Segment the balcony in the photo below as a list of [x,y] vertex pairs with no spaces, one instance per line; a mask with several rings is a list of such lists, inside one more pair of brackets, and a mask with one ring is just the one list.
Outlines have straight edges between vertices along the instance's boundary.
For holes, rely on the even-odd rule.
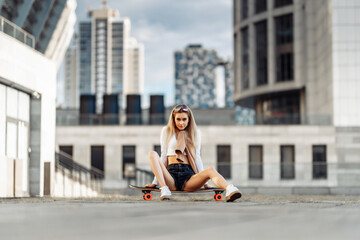
[[34,36],[33,36],[19,27],[15,24],[0,16],[0,32],[3,32],[8,35],[16,39],[32,48],[36,47],[35,46],[35,40]]

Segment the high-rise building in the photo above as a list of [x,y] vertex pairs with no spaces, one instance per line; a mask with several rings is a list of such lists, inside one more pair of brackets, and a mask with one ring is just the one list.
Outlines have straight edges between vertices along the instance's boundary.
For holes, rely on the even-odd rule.
[[233,94],[233,63],[230,61],[225,61],[221,59],[218,60],[218,65],[223,66],[224,68],[224,74],[225,94],[225,107],[228,108],[232,108],[234,107]]
[[[360,154],[359,142],[360,110],[360,80],[360,50],[359,46],[360,36],[360,1],[322,0],[263,0],[259,1],[241,0],[234,0],[234,48],[235,100],[237,105],[253,109],[256,113],[255,124],[284,125],[303,125],[332,126],[336,157],[329,162],[336,162],[334,182],[344,185],[358,185]],[[319,152],[326,152],[326,148],[322,146],[313,146],[313,159],[317,158]],[[324,135],[319,134],[315,138],[323,139]],[[320,164],[314,160],[313,164],[314,168]],[[331,164],[324,167],[331,169]],[[345,171],[352,168],[352,172]],[[326,162],[323,157],[321,161]]]
[[359,3],[355,1],[268,0],[256,1],[244,0],[240,1],[235,0],[234,4],[235,82],[235,100],[238,105],[255,109],[258,123],[270,124],[283,123],[297,124],[302,123],[320,123],[328,122],[336,126],[359,125],[360,111],[360,95],[356,92],[359,87],[358,81],[360,52],[358,44],[360,37],[359,19],[355,17],[359,8]]
[[0,44],[1,48],[0,55],[0,197],[11,197],[51,195],[54,191],[55,171],[55,127],[56,75],[57,71],[70,41],[76,18],[75,12],[76,0],[52,0],[46,1],[42,0],[26,1],[0,0]]
[[124,95],[131,94],[142,94],[144,90],[143,88],[144,84],[144,48],[143,44],[138,43],[135,38],[130,38],[126,49],[127,53],[128,66],[127,79],[124,83]]
[[192,107],[199,108],[215,108],[218,106],[217,97],[217,73],[218,67],[223,67],[224,71],[224,89],[225,93],[224,95],[225,107],[230,108],[234,107],[233,96],[233,64],[230,60],[225,61],[217,55],[216,50],[209,50],[202,48],[202,46],[198,44],[189,45],[182,51],[175,51],[175,100],[176,104],[186,104]]
[[[97,113],[102,113],[103,97],[104,94],[119,94],[119,106],[122,107],[122,102],[127,91],[127,85],[131,91],[136,91],[141,89],[140,85],[143,83],[143,50],[137,50],[137,54],[134,54],[137,44],[130,40],[130,29],[131,27],[129,18],[120,18],[118,11],[109,9],[104,0],[102,8],[89,11],[89,15],[92,21],[86,21],[80,22],[79,27],[79,94],[96,94],[96,109]],[[132,66],[136,67],[136,72],[132,70]],[[138,89],[132,88],[139,85]],[[132,60],[130,67],[128,62]],[[138,81],[136,84],[132,81]],[[132,74],[130,78],[128,74]]]
[[[76,20],[75,10],[76,6],[76,0],[42,0],[24,1],[4,0],[0,0],[0,15],[29,33],[34,37],[34,48],[55,62],[58,68],[61,63],[73,33]],[[18,33],[17,38],[23,38],[22,34]],[[8,25],[4,25],[5,29]]]
[[201,45],[189,45],[182,51],[175,51],[175,100],[176,104],[186,104],[195,108],[213,108],[217,107],[216,94],[216,69],[218,62],[217,51],[204,49]]
[[79,106],[78,79],[77,74],[78,60],[77,62],[78,54],[78,50],[76,46],[77,42],[77,40],[76,35],[73,39],[73,44],[72,42],[66,52],[64,59],[64,91],[62,92],[64,97],[64,104],[63,102],[64,107],[69,108],[78,108]]

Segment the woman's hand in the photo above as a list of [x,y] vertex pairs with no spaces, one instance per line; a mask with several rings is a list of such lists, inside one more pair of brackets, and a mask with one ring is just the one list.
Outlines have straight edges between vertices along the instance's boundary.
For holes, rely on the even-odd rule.
[[208,184],[204,184],[204,188],[206,189],[210,188],[214,188],[212,186]]
[[145,187],[150,188],[155,188],[156,186],[156,184],[146,184]]

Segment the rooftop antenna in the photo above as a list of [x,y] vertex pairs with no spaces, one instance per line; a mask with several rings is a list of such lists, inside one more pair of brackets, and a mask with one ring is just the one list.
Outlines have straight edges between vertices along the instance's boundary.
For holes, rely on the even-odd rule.
[[102,0],[102,4],[103,8],[107,8],[107,0]]

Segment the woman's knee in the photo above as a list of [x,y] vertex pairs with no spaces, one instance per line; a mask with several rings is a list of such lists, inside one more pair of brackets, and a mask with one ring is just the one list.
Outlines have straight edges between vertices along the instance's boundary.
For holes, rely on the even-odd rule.
[[157,152],[153,151],[150,151],[149,154],[149,159],[150,161],[156,159],[157,156],[158,158],[158,156]]
[[208,167],[206,170],[209,172],[216,172],[216,169],[212,166]]

